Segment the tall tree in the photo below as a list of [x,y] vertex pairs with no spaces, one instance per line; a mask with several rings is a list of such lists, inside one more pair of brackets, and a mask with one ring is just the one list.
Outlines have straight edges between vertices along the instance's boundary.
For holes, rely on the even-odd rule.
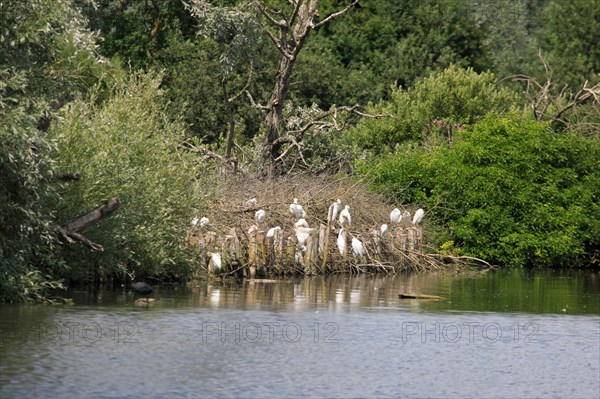
[[358,0],[351,1],[349,5],[321,19],[318,9],[320,0],[291,0],[277,9],[271,8],[259,0],[253,0],[252,5],[260,11],[260,21],[267,35],[279,52],[279,56],[274,85],[267,105],[254,104],[263,111],[266,127],[265,138],[262,151],[262,158],[265,166],[264,171],[269,174],[273,171],[274,161],[281,155],[282,137],[282,115],[290,87],[291,76],[297,61],[299,54],[309,37],[311,32],[347,12],[358,4]]
[[587,80],[597,81],[600,73],[600,27],[600,0],[574,0],[568,1],[554,0],[542,11],[540,47],[547,55],[548,62],[553,68],[555,81],[568,83],[572,89],[579,87]]

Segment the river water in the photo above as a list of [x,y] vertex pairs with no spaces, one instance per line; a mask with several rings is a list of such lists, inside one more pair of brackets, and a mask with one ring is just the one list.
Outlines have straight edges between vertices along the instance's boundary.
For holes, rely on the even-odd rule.
[[[155,287],[157,301],[148,308],[135,307],[132,294],[126,291],[70,291],[75,306],[0,305],[0,397],[77,398],[274,397],[317,397],[572,398],[600,398],[600,274],[581,271],[510,271],[419,274],[388,276],[339,276],[263,281],[201,281],[182,286]],[[439,300],[399,299],[399,292],[417,292],[444,297]]]

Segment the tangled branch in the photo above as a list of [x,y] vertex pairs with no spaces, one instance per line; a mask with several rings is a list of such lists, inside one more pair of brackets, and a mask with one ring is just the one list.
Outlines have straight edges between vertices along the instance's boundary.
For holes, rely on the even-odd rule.
[[[567,83],[560,88],[553,80],[552,68],[539,50],[538,55],[544,67],[545,73],[545,82],[541,83],[533,77],[523,74],[511,76],[510,79],[525,83],[527,100],[532,110],[534,118],[539,121],[546,121],[576,130],[583,125],[588,123],[584,121],[594,112],[600,117],[600,81],[589,88],[587,79],[576,92],[570,91]],[[567,116],[567,111],[575,111],[590,102],[594,105],[590,111],[584,112],[582,116],[577,112]],[[600,130],[600,124],[592,122],[590,128],[596,132]]]

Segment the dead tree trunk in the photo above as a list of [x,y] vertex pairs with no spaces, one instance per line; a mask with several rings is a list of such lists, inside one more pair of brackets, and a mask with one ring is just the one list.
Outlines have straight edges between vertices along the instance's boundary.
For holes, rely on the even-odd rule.
[[299,0],[292,2],[293,10],[287,15],[280,11],[272,11],[259,1],[255,0],[253,4],[259,9],[263,17],[262,23],[266,33],[280,53],[275,82],[268,105],[258,107],[265,111],[266,135],[262,155],[264,163],[265,174],[272,174],[273,164],[280,154],[280,146],[276,142],[281,136],[282,114],[290,85],[290,80],[298,55],[313,29],[320,27],[334,18],[345,13],[351,8],[358,4],[358,0],[351,1],[350,5],[315,24],[315,20],[319,15],[318,10],[319,0]]
[[102,245],[93,242],[78,232],[94,224],[107,217],[117,210],[120,204],[119,197],[114,197],[105,201],[104,201],[97,207],[61,225],[60,232],[64,240],[70,243],[77,241],[79,241],[94,251],[103,251]]

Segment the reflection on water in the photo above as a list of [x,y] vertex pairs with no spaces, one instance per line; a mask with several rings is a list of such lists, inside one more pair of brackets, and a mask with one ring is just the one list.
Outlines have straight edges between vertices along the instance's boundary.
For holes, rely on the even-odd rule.
[[[134,307],[134,296],[125,290],[72,291],[75,306],[0,306],[0,397],[279,397],[567,397],[596,398],[600,396],[600,289],[599,274],[579,271],[535,271],[511,270],[495,272],[417,274],[389,276],[337,276],[272,281],[198,281],[182,286],[155,286],[156,302],[149,308]],[[441,296],[442,300],[399,300],[400,293],[415,292]]]
[[[501,270],[497,271],[482,271],[456,274],[442,273],[360,276],[339,275],[273,280],[247,280],[243,281],[227,280],[194,281],[185,285],[155,287],[157,302],[152,306],[158,308],[169,308],[185,306],[196,307],[231,307],[245,309],[299,310],[317,306],[339,307],[348,310],[348,305],[363,307],[390,306],[417,311],[450,311],[509,312],[575,314],[599,314],[600,273],[568,270],[552,271]],[[130,306],[134,299],[133,294],[124,290],[116,292],[109,290],[90,292],[86,291],[72,292],[71,296],[78,305]],[[398,293],[418,293],[442,296],[442,301],[399,299]]]

